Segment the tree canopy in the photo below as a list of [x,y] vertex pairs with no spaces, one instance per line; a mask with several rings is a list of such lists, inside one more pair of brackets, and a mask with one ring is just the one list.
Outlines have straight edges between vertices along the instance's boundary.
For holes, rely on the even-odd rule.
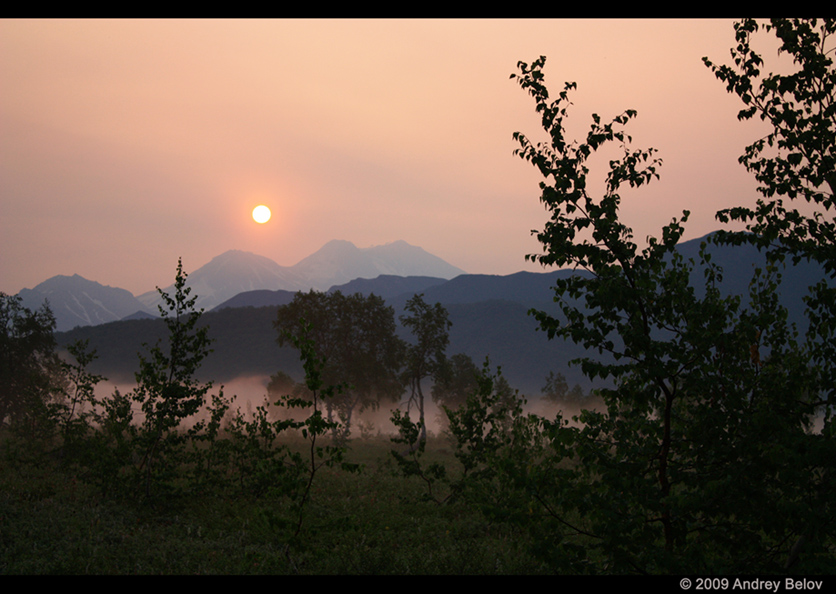
[[[743,19],[734,25],[736,45],[730,50],[734,65],[717,65],[705,57],[704,62],[729,91],[737,95],[744,105],[737,118],[744,121],[757,117],[770,125],[770,133],[749,145],[739,160],[756,178],[763,198],[753,207],[736,207],[723,210],[718,215],[721,221],[738,220],[748,223],[750,235],[764,245],[783,248],[796,258],[805,257],[812,258],[825,265],[830,273],[836,273],[836,226],[833,219],[834,195],[836,188],[836,71],[833,66],[835,19],[773,19],[767,23],[759,23],[754,19]],[[766,66],[762,57],[753,46],[758,31],[773,32],[780,42],[778,52],[792,59],[792,67],[784,73],[762,73]],[[783,202],[785,197],[791,200],[801,199],[815,206],[813,214],[805,214],[792,204]]]
[[372,294],[367,297],[360,294],[344,295],[339,291],[324,293],[312,290],[308,293],[298,292],[291,303],[279,308],[275,325],[280,346],[286,344],[292,335],[300,335],[303,329],[309,324],[309,337],[315,346],[316,354],[324,362],[323,381],[328,385],[346,385],[346,390],[325,402],[329,422],[336,411],[348,432],[352,415],[356,408],[377,407],[381,401],[399,399],[403,387],[400,374],[404,345],[395,332],[394,310],[386,305],[383,299]]

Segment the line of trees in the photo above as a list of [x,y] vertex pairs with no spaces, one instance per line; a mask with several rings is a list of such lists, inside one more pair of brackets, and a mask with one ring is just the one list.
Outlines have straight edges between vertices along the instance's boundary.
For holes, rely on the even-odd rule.
[[[337,441],[345,441],[351,430],[354,413],[369,409],[376,410],[386,403],[397,405],[406,391],[405,414],[408,418],[415,410],[420,428],[413,447],[427,440],[424,384],[429,378],[433,385],[431,395],[436,403],[455,407],[463,402],[467,392],[475,387],[479,371],[469,356],[460,353],[449,359],[446,354],[451,324],[447,310],[440,304],[428,305],[421,294],[416,294],[407,303],[399,321],[413,335],[410,342],[397,337],[394,309],[379,296],[355,294],[348,296],[338,291],[324,293],[312,290],[307,293],[298,293],[290,304],[279,307],[275,327],[279,334],[279,345],[286,345],[303,324],[309,324],[317,354],[325,363],[324,371],[329,382],[344,382],[345,388],[338,397],[326,403],[328,420],[339,420],[342,433],[331,435]],[[299,390],[290,377],[281,372],[270,379],[273,397]]]
[[191,490],[209,490],[237,485],[242,491],[257,494],[286,485],[299,485],[320,464],[304,462],[277,441],[283,432],[294,431],[313,443],[327,433],[330,443],[321,450],[329,464],[341,464],[356,413],[398,402],[408,388],[406,418],[416,408],[421,432],[410,448],[427,440],[423,380],[434,377],[433,398],[449,405],[463,400],[463,390],[475,385],[478,371],[470,358],[461,354],[448,361],[445,352],[450,324],[444,307],[427,305],[420,294],[410,300],[400,321],[414,332],[414,345],[397,337],[393,311],[380,297],[301,291],[289,305],[280,308],[275,322],[279,344],[290,344],[299,350],[307,374],[301,384],[280,371],[271,378],[265,403],[245,413],[210,382],[199,381],[195,376],[211,348],[211,340],[186,283],[187,275],[178,262],[172,296],[158,289],[163,300],[159,310],[168,330],[166,338],[140,352],[135,388],[129,392],[98,396],[96,387],[106,378],[86,371],[96,357],[85,341],[70,345],[68,362],[58,357],[54,335],[55,322],[47,303],[36,313],[24,308],[17,297],[0,295],[0,426],[8,454],[19,461],[47,455],[96,485],[103,495],[156,501]]

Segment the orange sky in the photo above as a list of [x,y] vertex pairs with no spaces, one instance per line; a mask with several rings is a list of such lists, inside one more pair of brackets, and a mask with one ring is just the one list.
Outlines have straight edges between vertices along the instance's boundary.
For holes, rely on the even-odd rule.
[[[556,93],[567,79],[578,82],[568,126],[578,135],[586,133],[592,111],[608,119],[628,108],[639,110],[629,129],[636,147],[655,147],[664,161],[660,180],[629,196],[622,215],[638,239],[653,234],[685,208],[693,211],[686,238],[698,237],[717,228],[715,210],[753,201],[755,182],[736,162],[745,145],[765,131],[758,123],[737,123],[738,102],[701,62],[702,55],[725,64],[734,38],[731,20],[486,20],[118,20],[0,20],[0,291],[13,294],[58,274],[74,274],[138,294],[172,282],[178,256],[190,272],[228,249],[250,250],[289,267],[333,239],[348,239],[360,248],[404,239],[471,273],[503,274],[542,269],[523,260],[540,247],[529,231],[542,228],[547,213],[539,202],[538,177],[533,167],[513,156],[515,130],[538,138],[538,121],[531,98],[509,77],[519,60],[529,62],[545,54],[547,83]],[[250,211],[261,202],[273,209],[273,219],[263,226],[252,222]]]

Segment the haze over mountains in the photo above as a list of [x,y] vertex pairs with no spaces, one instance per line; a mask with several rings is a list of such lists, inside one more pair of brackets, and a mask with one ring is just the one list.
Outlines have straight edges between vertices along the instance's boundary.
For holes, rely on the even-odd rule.
[[[418,247],[402,241],[366,248],[358,248],[348,241],[334,240],[293,266],[281,266],[269,258],[238,250],[227,251],[194,271],[186,271],[189,275],[187,284],[197,296],[197,307],[209,310],[245,291],[262,290],[296,291],[314,289],[322,291],[357,278],[374,278],[382,274],[402,276],[429,276],[447,280],[465,272]],[[161,299],[157,290],[152,290],[135,297],[127,290],[107,286],[75,275],[53,277],[31,289],[24,289],[19,293],[25,307],[37,310],[47,298],[55,316],[58,331],[65,331],[78,326],[94,325],[127,318],[156,317]],[[163,289],[170,294],[174,290],[172,284]]]
[[[402,274],[377,274],[378,268],[370,268],[364,256],[372,254],[381,263],[380,251],[359,250],[346,242],[333,242],[291,270],[301,278],[319,278],[317,287],[309,279],[303,287],[382,296],[395,311],[395,319],[402,313],[407,299],[422,292],[427,303],[441,303],[448,311],[452,324],[448,354],[465,353],[480,365],[488,355],[493,366],[499,366],[511,385],[530,395],[538,393],[550,371],[563,372],[570,384],[588,385],[579,368],[566,366],[570,360],[586,355],[581,347],[569,342],[548,339],[528,312],[531,307],[559,315],[553,299],[554,279],[579,272],[560,270],[539,273],[523,272],[508,275],[454,274],[459,270],[446,264],[437,268],[410,268],[389,259],[389,269]],[[243,252],[227,252],[192,274],[197,292],[212,290],[211,301],[207,297],[202,303],[215,303],[225,295],[244,289],[206,313],[202,322],[209,326],[214,351],[199,372],[204,379],[226,382],[239,377],[266,378],[280,370],[302,380],[302,371],[297,352],[289,346],[278,347],[274,325],[277,307],[293,300],[295,289],[250,288],[262,283],[292,283],[289,271],[264,258]],[[57,335],[61,345],[88,338],[100,357],[90,369],[113,380],[130,381],[137,366],[137,353],[164,336],[166,327],[159,319],[122,321],[80,327]],[[763,256],[750,246],[711,246],[712,261],[724,267],[724,279],[720,286],[722,293],[745,295],[755,267],[764,265]],[[802,298],[809,286],[824,277],[820,266],[803,263],[785,269],[779,297],[789,310],[790,320],[804,326]],[[682,243],[678,248],[685,257],[694,257],[703,238]],[[692,281],[698,292],[703,283],[703,271],[697,266],[692,273]],[[358,273],[370,276],[328,286],[330,279],[341,279]],[[398,246],[408,253],[421,254],[415,249],[405,244]],[[409,331],[399,327],[400,335],[409,341]],[[89,290],[90,302],[102,300]],[[340,268],[339,262],[353,263],[355,267]],[[409,274],[412,269],[431,274]],[[438,264],[432,256],[425,261]]]

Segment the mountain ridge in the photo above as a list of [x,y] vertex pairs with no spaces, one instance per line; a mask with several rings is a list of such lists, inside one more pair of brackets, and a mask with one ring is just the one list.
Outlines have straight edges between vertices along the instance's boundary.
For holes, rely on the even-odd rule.
[[[220,306],[231,307],[274,305],[286,303],[296,291],[319,290],[368,293],[374,292],[399,308],[416,292],[424,292],[427,300],[450,304],[468,302],[476,292],[484,299],[509,300],[527,304],[552,302],[554,278],[579,272],[564,269],[541,272],[522,271],[508,275],[468,274],[420,248],[401,240],[380,246],[361,248],[346,240],[332,240],[294,266],[285,267],[264,256],[241,250],[228,250],[189,274],[188,285],[198,297],[197,307],[209,311]],[[56,318],[56,330],[65,331],[77,326],[95,325],[127,318],[156,316],[161,299],[158,291],[150,291],[135,297],[126,290],[99,284],[75,274],[71,276],[58,275],[19,293],[25,307],[37,310],[47,298]],[[727,268],[723,281],[727,291],[742,295],[746,292],[754,267],[765,264],[764,256],[751,246],[722,247],[710,245],[708,251]],[[788,300],[799,301],[809,285],[806,279],[824,273],[811,265],[788,268],[784,275],[783,291]],[[685,257],[695,257],[701,245],[710,235],[680,243],[678,249]],[[692,281],[699,291],[703,273],[698,265],[692,272]],[[437,272],[426,275],[427,268]],[[171,293],[171,285],[164,290]]]
[[[563,373],[569,384],[591,385],[578,367],[567,367],[567,361],[590,354],[571,341],[549,340],[528,311],[533,308],[560,318],[560,310],[554,299],[553,285],[557,277],[580,273],[569,269],[543,272],[519,272],[508,275],[460,275],[450,280],[415,277],[402,278],[382,275],[374,279],[358,279],[330,289],[383,296],[398,320],[407,300],[417,293],[423,293],[426,303],[441,303],[448,310],[452,324],[448,354],[465,353],[479,364],[489,356],[492,365],[500,367],[511,384],[529,394],[538,393],[550,371]],[[204,320],[210,329],[214,352],[206,361],[205,378],[223,382],[242,375],[270,375],[281,369],[301,380],[302,371],[297,352],[290,348],[277,346],[274,326],[277,307],[292,300],[294,292],[268,292],[240,293],[234,302],[207,313]],[[164,325],[158,320],[137,320],[130,322],[114,322],[106,327],[88,327],[61,334],[58,341],[65,345],[87,337],[103,356],[91,370],[109,377],[117,373],[129,378],[136,367],[136,354],[144,341],[150,344],[164,333]],[[745,294],[754,268],[760,265],[762,254],[737,247],[714,250],[713,262],[726,261],[724,279],[719,288],[723,294]],[[790,321],[798,324],[803,333],[804,313],[803,295],[808,287],[823,278],[820,267],[803,263],[785,271],[779,299],[788,308]],[[705,286],[703,273],[698,265],[692,273],[695,287]],[[697,250],[705,237],[682,243],[682,251]],[[409,330],[399,326],[399,333],[408,340]]]
[[98,283],[75,274],[70,276],[66,275],[57,275],[37,285],[32,289],[23,289],[18,294],[24,307],[34,310],[38,309],[47,301],[56,320],[56,330],[61,331],[68,330],[76,326],[96,325],[121,319],[138,312],[149,313],[145,305],[127,290]]
[[[332,240],[293,266],[281,266],[271,259],[248,251],[233,249],[218,255],[202,266],[189,273],[187,283],[197,297],[196,307],[209,310],[245,291],[266,290],[275,291],[326,290],[333,286],[346,283],[358,278],[373,278],[394,271],[401,276],[426,275],[446,279],[465,272],[426,251],[402,240],[367,248],[358,248],[348,240]],[[135,296],[125,289],[104,285],[76,275],[55,275],[31,289],[22,289],[19,294],[29,309],[38,309],[48,299],[56,319],[56,330],[65,331],[77,326],[96,325],[139,315],[156,315],[163,300],[156,289]],[[162,290],[171,294],[175,285],[171,284]]]

